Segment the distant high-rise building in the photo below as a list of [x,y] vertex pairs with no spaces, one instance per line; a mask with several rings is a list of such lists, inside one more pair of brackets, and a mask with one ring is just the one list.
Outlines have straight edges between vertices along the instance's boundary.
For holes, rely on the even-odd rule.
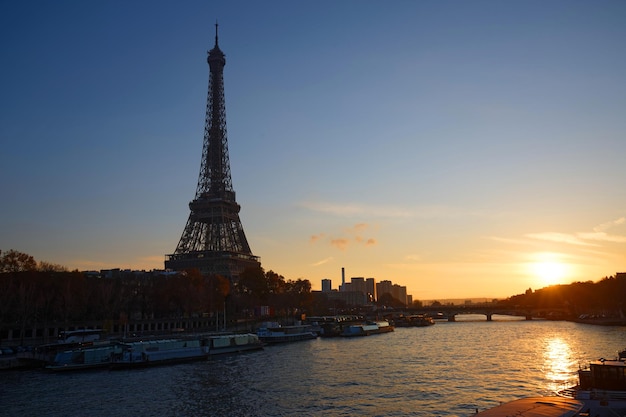
[[377,298],[377,300],[381,298],[384,294],[388,294],[392,295],[392,288],[393,284],[391,281],[387,280],[383,280],[376,284]]
[[372,301],[373,302],[377,300],[376,287],[376,283],[374,278],[367,278],[365,283],[366,287],[366,291],[369,296],[371,302]]
[[352,291],[359,291],[365,294],[366,294],[366,290],[365,279],[362,277],[352,277],[351,280],[351,287]]
[[392,293],[391,293],[393,297],[401,302],[406,305],[407,303],[407,290],[406,286],[401,286],[397,284],[393,284],[392,289]]
[[322,292],[331,292],[332,290],[332,281],[329,279],[322,279],[321,283],[322,287]]

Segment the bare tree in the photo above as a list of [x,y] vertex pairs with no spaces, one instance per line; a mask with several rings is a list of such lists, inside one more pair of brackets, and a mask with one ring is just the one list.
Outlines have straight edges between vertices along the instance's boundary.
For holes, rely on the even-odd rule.
[[12,249],[7,252],[3,253],[0,250],[0,272],[14,272],[33,271],[37,270],[37,263],[34,258],[30,255]]

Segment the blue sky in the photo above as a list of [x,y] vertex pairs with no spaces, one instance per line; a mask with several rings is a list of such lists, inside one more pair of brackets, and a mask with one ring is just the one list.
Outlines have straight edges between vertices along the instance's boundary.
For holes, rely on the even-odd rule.
[[372,277],[405,285],[416,299],[508,296],[554,283],[598,279],[626,269],[626,197],[623,188],[626,147],[626,3],[619,1],[315,1],[181,1],[5,1],[0,2],[0,44],[2,52],[0,87],[0,250],[16,249],[46,261],[80,269],[123,268],[144,269],[163,268],[164,255],[173,252],[186,223],[199,172],[208,81],[206,53],[214,44],[214,23],[219,20],[220,46],[226,55],[225,89],[231,171],[243,226],[254,254],[261,257],[263,267],[291,279],[306,278],[319,290],[321,278],[330,278],[337,287],[344,266],[348,276]]

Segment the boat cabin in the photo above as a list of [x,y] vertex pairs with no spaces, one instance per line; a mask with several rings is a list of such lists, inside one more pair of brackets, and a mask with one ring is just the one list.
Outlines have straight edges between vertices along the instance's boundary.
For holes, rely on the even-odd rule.
[[96,341],[100,339],[103,333],[103,329],[80,329],[76,330],[66,331],[61,331],[58,336],[58,343],[60,344],[83,343],[87,343]]
[[579,370],[580,388],[585,390],[594,389],[617,391],[626,391],[626,363],[622,360],[611,360],[601,359],[590,363],[590,369]]

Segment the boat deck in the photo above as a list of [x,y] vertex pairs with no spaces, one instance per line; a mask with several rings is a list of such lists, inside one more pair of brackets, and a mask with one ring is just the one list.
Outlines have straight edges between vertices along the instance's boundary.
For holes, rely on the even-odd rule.
[[581,411],[584,405],[581,401],[559,397],[535,397],[533,398],[525,398],[513,401],[479,413],[475,414],[476,417],[499,417],[508,416],[531,417],[569,417],[582,416]]

